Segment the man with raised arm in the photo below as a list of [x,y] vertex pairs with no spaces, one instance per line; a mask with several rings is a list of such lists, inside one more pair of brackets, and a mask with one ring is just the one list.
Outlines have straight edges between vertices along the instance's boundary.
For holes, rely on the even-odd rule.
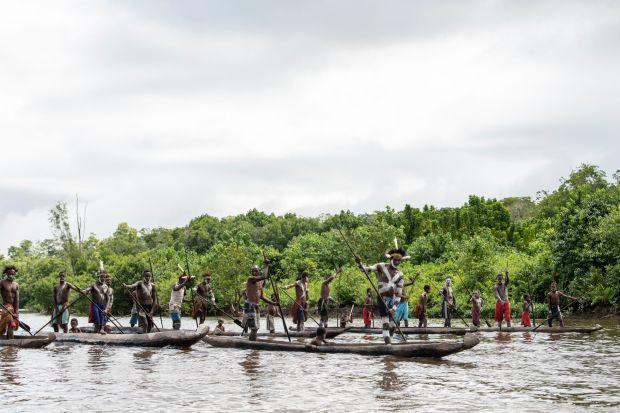
[[552,327],[552,323],[554,319],[559,321],[560,327],[564,327],[564,323],[562,314],[560,308],[560,296],[574,300],[578,299],[568,295],[558,290],[557,289],[557,284],[554,280],[551,284],[550,291],[547,296],[548,304],[549,308],[547,320],[549,327]]
[[124,287],[131,289],[135,289],[137,301],[139,305],[137,306],[139,323],[145,333],[149,333],[153,327],[153,315],[158,306],[158,302],[157,293],[155,285],[151,282],[152,278],[152,273],[148,270],[143,270],[143,279],[136,282],[130,285],[123,284]]
[[410,258],[406,254],[405,250],[401,248],[396,248],[388,251],[385,256],[391,261],[388,263],[381,262],[371,266],[364,266],[360,257],[356,255],[355,259],[358,265],[366,272],[374,272],[376,275],[378,286],[377,284],[379,294],[378,303],[379,314],[381,318],[383,338],[386,344],[390,344],[396,326],[393,318],[402,295],[404,282],[404,275],[398,268],[402,260]]
[[249,339],[252,341],[256,341],[258,330],[260,326],[260,312],[259,303],[261,300],[269,304],[275,304],[275,302],[270,300],[264,296],[263,291],[265,279],[269,278],[268,272],[269,268],[269,260],[264,260],[264,267],[262,275],[259,267],[255,265],[251,267],[251,273],[246,282],[245,294],[244,311],[245,329],[246,327],[250,329]]
[[77,288],[70,283],[66,281],[66,273],[62,270],[59,274],[59,283],[53,287],[53,299],[54,305],[52,317],[53,317],[52,325],[54,332],[59,332],[60,327],[64,333],[68,333],[68,327],[70,315],[69,310],[67,309],[71,288],[79,292]]
[[340,273],[341,269],[340,267],[334,274],[328,274],[324,276],[324,279],[321,285],[320,293],[320,297],[317,303],[317,309],[320,316],[320,326],[327,328],[328,326],[329,312],[330,288],[330,284],[336,277]]
[[89,322],[93,324],[93,329],[94,333],[107,334],[103,329],[106,322],[106,310],[109,308],[108,305],[110,301],[109,289],[106,283],[106,273],[100,270],[97,274],[97,280],[92,285],[81,291],[84,294],[90,294],[92,302],[90,303]]
[[0,282],[0,293],[5,308],[0,308],[0,335],[6,334],[6,339],[13,339],[14,335],[14,331],[18,329],[19,325],[19,286],[15,279],[18,270],[14,265],[4,266],[3,273],[3,278]]
[[505,273],[505,278],[503,278],[501,273],[498,273],[497,278],[497,283],[495,287],[495,294],[496,302],[494,318],[501,330],[502,322],[505,319],[507,327],[511,327],[511,309],[508,297],[508,291],[507,287],[509,282],[509,274],[507,270]]

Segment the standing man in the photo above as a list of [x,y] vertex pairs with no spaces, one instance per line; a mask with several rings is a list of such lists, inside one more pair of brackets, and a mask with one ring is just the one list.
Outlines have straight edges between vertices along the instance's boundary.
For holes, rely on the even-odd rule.
[[268,273],[269,267],[269,260],[264,260],[264,267],[262,275],[260,272],[260,268],[256,265],[252,266],[251,273],[246,282],[244,309],[244,320],[245,322],[244,331],[247,326],[250,330],[249,340],[256,341],[258,330],[260,326],[260,314],[259,303],[261,300],[269,304],[275,304],[275,302],[268,299],[263,294],[264,281],[269,277]]
[[401,299],[397,307],[395,318],[396,323],[399,323],[404,320],[404,326],[409,327],[408,321],[409,317],[409,313],[408,300],[409,296],[405,294],[405,288],[409,286],[414,284],[417,278],[419,277],[420,273],[418,272],[414,278],[410,281],[403,284],[403,291],[400,295]]
[[100,270],[97,274],[97,281],[87,288],[81,291],[82,294],[91,294],[91,301],[89,315],[89,322],[93,324],[93,329],[94,333],[107,334],[103,329],[106,322],[106,310],[109,308],[108,305],[110,301],[109,290],[105,282],[106,280],[106,273]]
[[442,297],[441,314],[444,319],[444,327],[451,327],[451,319],[453,310],[456,308],[456,299],[453,293],[451,285],[451,279],[446,277],[445,284],[442,288],[439,293]]
[[283,287],[286,289],[294,287],[295,289],[295,301],[292,305],[291,310],[293,322],[296,323],[297,331],[304,331],[305,327],[304,325],[306,320],[309,300],[308,293],[308,284],[309,274],[304,270],[298,280],[293,284]]
[[317,309],[320,316],[320,326],[327,328],[328,326],[329,311],[330,289],[330,284],[336,277],[340,273],[341,269],[340,267],[335,274],[327,275],[324,276],[324,280],[321,285],[320,293],[320,297],[317,303]]
[[19,286],[15,279],[18,270],[14,265],[4,266],[3,273],[3,278],[0,282],[0,293],[2,297],[4,308],[0,308],[0,335],[6,334],[6,339],[13,339],[14,335],[14,331],[18,329],[19,325]]
[[398,268],[402,260],[410,258],[406,254],[405,250],[401,248],[390,249],[386,254],[386,258],[390,260],[389,264],[381,262],[367,267],[363,265],[360,256],[355,256],[356,262],[364,272],[368,272],[373,271],[376,275],[379,295],[378,300],[379,313],[381,317],[383,338],[386,344],[390,344],[396,325],[394,321],[394,316],[399,302],[401,298],[404,282],[404,275]]
[[172,288],[169,304],[169,308],[170,316],[172,320],[174,330],[179,330],[181,326],[181,318],[182,306],[186,289],[191,279],[185,271],[178,277],[178,282],[173,285]]
[[414,315],[418,318],[419,322],[418,324],[418,328],[427,328],[427,317],[426,313],[428,305],[429,298],[428,294],[430,293],[431,289],[429,285],[424,285],[423,292],[420,296],[418,302],[414,307]]
[[70,316],[69,311],[67,308],[71,289],[78,291],[80,291],[70,283],[66,281],[66,273],[62,270],[59,274],[59,283],[53,287],[53,295],[54,307],[52,316],[53,318],[52,325],[54,332],[59,332],[59,325],[64,333],[68,333],[68,325]]
[[498,323],[498,326],[501,330],[502,322],[505,319],[507,327],[511,327],[511,311],[507,288],[509,281],[509,274],[507,270],[505,273],[505,279],[503,279],[502,274],[498,272],[497,279],[497,284],[495,287],[495,294],[496,302],[494,318]]
[[549,327],[552,327],[552,323],[554,319],[559,321],[560,327],[564,327],[563,317],[560,308],[560,297],[562,296],[573,300],[577,300],[577,298],[569,296],[562,292],[557,289],[557,285],[554,280],[551,284],[550,291],[547,296],[549,308],[547,320]]
[[195,287],[196,295],[193,305],[192,314],[192,318],[199,319],[200,324],[203,324],[206,318],[208,310],[207,305],[207,297],[209,296],[212,304],[215,305],[215,299],[213,291],[211,284],[211,273],[205,272],[203,275],[203,281]]
[[373,306],[372,289],[367,287],[366,295],[362,310],[362,315],[365,328],[370,328],[372,323],[373,315]]
[[153,315],[158,305],[158,299],[155,285],[151,282],[152,278],[152,273],[148,270],[143,270],[143,279],[136,282],[130,285],[123,284],[124,287],[131,289],[135,289],[137,301],[139,305],[137,306],[139,323],[145,333],[149,333],[154,325],[153,319]]

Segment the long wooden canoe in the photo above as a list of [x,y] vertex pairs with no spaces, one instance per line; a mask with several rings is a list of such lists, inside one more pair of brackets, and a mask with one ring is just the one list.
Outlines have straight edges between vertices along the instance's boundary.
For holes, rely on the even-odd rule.
[[[534,331],[537,333],[592,333],[600,330],[604,327],[596,325],[591,327],[587,326],[577,326],[553,327],[541,326]],[[532,332],[535,327],[526,327],[516,326],[514,327],[502,327],[501,332]],[[498,332],[501,330],[497,327],[480,327],[482,328],[471,327],[469,331],[476,332]]]
[[130,333],[120,334],[109,334],[105,335],[92,333],[72,333],[56,334],[56,341],[86,344],[101,345],[131,346],[154,347],[161,347],[170,346],[184,348],[189,347],[201,340],[209,331],[209,326],[204,326],[195,331],[191,330],[173,330],[143,334],[134,334]]
[[[299,338],[299,337],[306,338],[312,338],[316,336],[316,329],[312,330],[306,330],[302,332],[293,331],[289,331],[290,337]],[[287,334],[284,332],[279,332],[271,333],[263,331],[259,331],[257,334],[258,337],[286,338]],[[328,329],[326,333],[326,338],[333,338],[337,336],[346,332],[346,329],[338,328],[334,328],[332,329]],[[217,336],[236,337],[241,335],[241,331],[231,331],[233,332],[226,331],[228,332],[220,333],[211,332],[207,335],[212,336]],[[243,335],[248,337],[248,332]]]
[[390,355],[400,357],[430,357],[439,358],[472,348],[479,343],[479,338],[471,334],[466,334],[462,340],[417,342],[413,343],[386,344],[362,343],[332,343],[321,346],[315,346],[304,343],[260,339],[256,341],[251,341],[246,338],[213,336],[206,336],[205,341],[212,346],[216,347],[274,351],[291,351],[315,353],[324,353],[357,354],[372,356]]
[[25,348],[41,348],[46,346],[57,338],[56,337],[55,333],[51,333],[46,336],[39,335],[35,336],[15,335],[13,339],[4,339],[0,338],[0,346],[7,346]]
[[[467,328],[463,328],[435,327],[419,328],[415,327],[401,327],[401,331],[405,334],[443,334],[464,335],[469,331]],[[347,333],[376,334],[382,334],[382,328],[349,327],[346,330]],[[397,330],[394,334],[398,334]]]

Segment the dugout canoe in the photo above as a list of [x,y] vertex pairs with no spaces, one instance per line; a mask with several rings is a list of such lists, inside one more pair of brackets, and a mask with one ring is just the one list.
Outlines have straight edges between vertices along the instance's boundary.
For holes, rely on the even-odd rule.
[[[552,327],[542,326],[536,329],[534,333],[584,333],[591,334],[604,328],[600,325],[596,325],[591,327],[587,326],[578,326]],[[533,332],[535,327],[526,327],[516,326],[514,327],[502,327],[501,332],[506,332],[510,333],[517,332]],[[498,332],[501,330],[497,327],[479,327],[481,328],[471,327],[469,331],[474,332]]]
[[[312,330],[306,330],[302,332],[293,331],[289,331],[290,337],[293,338],[312,338],[316,336],[316,329]],[[263,331],[259,331],[257,334],[258,337],[286,338],[287,334],[284,332],[279,332],[271,333]],[[326,338],[333,338],[346,332],[347,329],[339,328],[335,328],[331,329],[328,329],[326,333]],[[228,332],[220,333],[211,332],[207,335],[212,336],[237,337],[241,335],[241,331],[231,331],[233,332],[226,331]],[[243,336],[247,336],[250,334],[246,332]]]
[[162,347],[169,346],[183,348],[187,348],[198,342],[209,332],[209,326],[204,326],[195,331],[191,330],[172,330],[142,334],[129,333],[121,334],[109,334],[105,335],[92,333],[72,333],[56,334],[56,342],[65,342],[98,345],[130,346],[153,347]]
[[[460,328],[430,327],[425,328],[409,327],[401,327],[403,334],[443,334],[464,335],[471,330],[465,328]],[[345,328],[345,333],[372,334],[382,334],[382,328],[368,328],[355,326]],[[312,328],[306,328],[305,331],[316,331],[316,328],[310,327]],[[335,328],[327,328],[328,332]],[[394,334],[398,335],[398,330],[396,330]]]
[[472,334],[466,334],[462,340],[417,342],[413,343],[401,343],[388,345],[380,343],[332,343],[322,346],[315,346],[305,343],[259,339],[255,341],[251,341],[246,338],[238,337],[206,336],[204,340],[210,345],[214,347],[272,351],[287,351],[315,353],[357,354],[371,356],[382,356],[386,355],[406,358],[421,357],[428,357],[439,358],[475,347],[479,342],[479,338]]
[[6,346],[24,348],[41,348],[46,346],[57,338],[56,337],[55,333],[51,333],[46,336],[39,335],[35,336],[15,335],[13,339],[4,339],[0,338],[0,346]]

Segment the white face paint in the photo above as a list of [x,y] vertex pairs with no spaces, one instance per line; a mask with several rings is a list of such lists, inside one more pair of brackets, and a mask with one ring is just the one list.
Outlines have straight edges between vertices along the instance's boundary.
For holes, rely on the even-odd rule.
[[391,265],[395,268],[397,268],[399,265],[401,261],[400,260],[396,260],[392,259],[391,261]]

